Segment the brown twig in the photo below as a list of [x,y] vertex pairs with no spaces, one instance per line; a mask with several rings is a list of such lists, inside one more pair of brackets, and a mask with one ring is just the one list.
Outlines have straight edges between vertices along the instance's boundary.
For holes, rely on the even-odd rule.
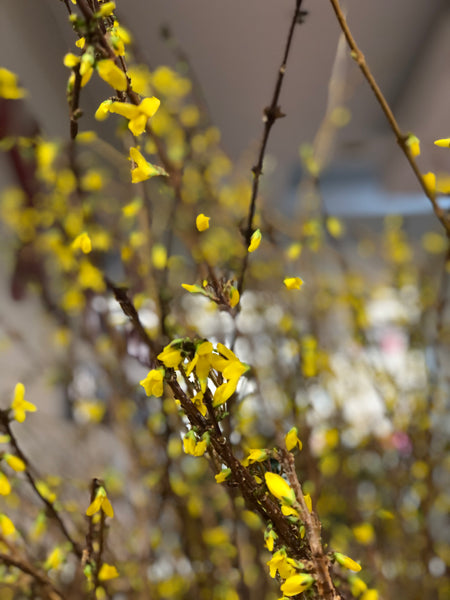
[[411,153],[407,143],[409,135],[402,132],[389,105],[379,87],[369,67],[350,30],[338,0],[330,0],[340,26],[344,34],[351,51],[352,58],[355,60],[372,90],[383,111],[400,147],[409,163],[422,189],[432,204],[433,210],[436,216],[441,223],[450,238],[450,217],[439,205],[437,201],[435,192],[429,189],[426,184],[414,158]]
[[54,600],[57,598],[64,600],[63,594],[57,589],[52,581],[43,573],[38,570],[29,563],[19,558],[13,557],[2,552],[0,552],[0,562],[8,566],[16,568],[32,577],[41,585],[49,590],[49,594],[48,596],[49,600]]
[[298,480],[295,470],[294,458],[291,452],[284,451],[280,451],[280,457],[282,466],[291,487],[294,491],[297,502],[301,510],[301,517],[306,529],[306,537],[311,553],[311,557],[315,572],[315,580],[317,588],[321,598],[325,600],[340,600],[341,596],[337,593],[331,577],[329,560],[325,554],[322,546],[320,533],[321,527],[320,521],[315,513],[310,513],[306,504],[300,482]]
[[[272,127],[276,120],[285,116],[282,112],[278,103],[285,74],[289,55],[292,43],[295,26],[301,22],[301,18],[303,14],[301,10],[302,0],[296,0],[295,10],[291,21],[281,64],[279,68],[275,86],[270,105],[264,109],[264,128],[259,150],[257,163],[252,167],[253,177],[253,181],[251,197],[246,228],[244,234],[246,249],[250,245],[251,237],[253,233],[253,223],[256,207],[256,202],[258,194],[260,177],[262,173],[263,164],[268,140]],[[238,283],[238,292],[242,293],[246,270],[248,265],[248,251],[244,256],[240,275]]]

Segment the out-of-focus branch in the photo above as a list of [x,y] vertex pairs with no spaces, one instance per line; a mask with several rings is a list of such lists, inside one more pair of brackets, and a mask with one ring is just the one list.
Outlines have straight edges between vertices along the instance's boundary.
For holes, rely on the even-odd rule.
[[46,575],[35,568],[29,563],[22,559],[13,557],[4,553],[0,553],[0,563],[10,567],[14,567],[29,575],[42,586],[49,591],[46,597],[50,600],[55,600],[58,598],[64,600],[63,594],[58,590],[50,579]]

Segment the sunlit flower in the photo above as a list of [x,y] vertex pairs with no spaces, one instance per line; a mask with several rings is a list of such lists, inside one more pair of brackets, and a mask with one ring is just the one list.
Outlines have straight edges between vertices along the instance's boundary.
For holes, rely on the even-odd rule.
[[141,380],[140,384],[144,389],[148,397],[149,396],[154,396],[158,397],[162,396],[163,392],[163,384],[164,376],[165,372],[163,368],[154,369],[149,372],[145,379]]
[[8,99],[20,99],[26,95],[26,90],[18,86],[17,81],[17,76],[12,72],[5,68],[0,68],[0,97]]
[[280,500],[284,501],[288,504],[292,504],[295,500],[295,495],[294,491],[284,479],[280,475],[270,472],[265,472],[265,481],[268,488],[271,494]]
[[4,514],[0,514],[0,530],[3,536],[9,536],[15,533],[15,527],[13,523],[10,518],[6,515]]
[[30,402],[26,401],[24,397],[25,391],[25,386],[21,383],[17,383],[15,387],[14,395],[13,400],[11,406],[13,413],[14,419],[21,423],[25,421],[26,417],[26,412],[34,412],[37,410],[35,405]]
[[106,564],[108,563],[103,563],[101,567],[99,572],[98,577],[100,581],[104,581],[112,579],[119,577],[119,574],[116,567],[112,565]]
[[205,231],[205,230],[209,228],[209,223],[210,219],[211,218],[206,216],[202,213],[196,217],[196,226],[199,232]]
[[450,147],[450,138],[443,138],[434,141],[434,144],[440,147]]
[[58,569],[64,561],[65,556],[63,550],[59,547],[55,547],[52,551],[47,558],[43,567],[47,570],[54,569]]
[[264,534],[265,546],[270,552],[272,552],[274,548],[274,544],[278,536],[275,531],[271,528],[266,530]]
[[24,461],[20,458],[14,455],[7,453],[3,454],[3,458],[10,468],[17,472],[21,472],[25,470],[26,469],[26,465]]
[[251,237],[250,244],[248,247],[248,252],[254,252],[259,246],[261,242],[262,236],[260,229],[256,229],[258,230],[255,230]]
[[82,232],[73,240],[72,244],[72,248],[75,250],[81,249],[82,252],[86,254],[90,253],[92,249],[92,244],[91,240],[89,236],[86,232]]
[[195,368],[195,373],[200,383],[202,392],[204,393],[206,389],[207,379],[211,368],[213,347],[212,343],[208,341],[204,341],[197,346],[195,356],[189,363],[186,369],[186,374],[189,376]]
[[338,563],[345,568],[351,570],[355,572],[359,572],[362,568],[361,565],[349,557],[343,554],[336,552],[335,551],[334,556]]
[[280,588],[284,595],[290,597],[299,594],[307,589],[311,586],[314,581],[314,579],[311,575],[304,573],[300,574],[297,574],[287,578]]
[[434,195],[436,190],[436,175],[432,172],[428,172],[422,176],[424,184],[428,191],[431,195]]
[[97,12],[95,13],[97,17],[107,17],[111,15],[114,11],[116,7],[115,3],[111,1],[102,4]]
[[11,485],[8,479],[4,473],[0,472],[0,495],[4,495],[5,496],[10,494],[11,490]]
[[225,481],[229,476],[231,473],[231,469],[227,468],[226,469],[222,469],[219,473],[215,475],[215,479],[217,483],[221,483]]
[[164,348],[164,350],[156,357],[168,368],[176,368],[182,362],[183,358],[181,351],[170,344]]
[[111,504],[107,496],[106,490],[103,486],[99,486],[96,492],[95,498],[86,511],[86,516],[91,516],[98,512],[102,510],[108,517],[113,518],[114,512]]
[[304,495],[304,500],[307,508],[310,513],[312,513],[312,500],[310,495],[309,493]]
[[130,149],[130,158],[134,163],[131,173],[132,179],[132,183],[138,183],[149,179],[152,177],[162,175],[167,175],[166,171],[162,168],[148,162],[141,153],[138,148],[132,147]]
[[197,442],[197,437],[194,431],[190,430],[184,437],[183,442],[183,448],[185,453],[196,457],[203,456],[207,449],[209,441],[209,434],[204,434],[201,440]]
[[[100,120],[105,117],[105,112],[109,112],[121,115],[129,120],[128,127],[135,137],[142,134],[145,130],[148,119],[154,116],[160,105],[160,100],[155,97],[149,97],[142,99],[139,105],[137,105],[116,101],[109,102],[105,101],[101,104],[97,112],[98,112],[103,105],[100,115]],[[96,114],[96,118],[98,118],[97,113]]]
[[303,281],[300,277],[288,277],[284,279],[284,284],[288,290],[295,290],[300,289],[304,282]]
[[281,506],[281,510],[284,516],[291,516],[297,518],[301,517],[300,516],[297,510],[295,509],[291,506],[284,504]]
[[233,308],[239,303],[240,298],[240,294],[238,290],[238,289],[233,286],[231,286],[229,292],[229,299],[230,307]]
[[292,427],[288,433],[286,434],[285,439],[286,448],[289,452],[290,451],[297,447],[301,450],[302,450],[302,443],[300,439],[298,437],[298,431],[296,427]]
[[411,134],[407,137],[406,143],[410,151],[412,157],[414,158],[420,155],[420,140],[415,136]]
[[104,59],[97,62],[97,71],[100,77],[112,87],[118,91],[126,91],[128,84],[127,78],[125,74],[115,63],[112,59]]
[[275,578],[278,572],[281,578],[286,579],[296,574],[297,570],[296,568],[297,566],[296,562],[292,559],[288,557],[284,548],[282,548],[274,553],[272,557],[267,563],[269,567],[269,572],[271,577]]
[[246,464],[252,464],[256,462],[263,462],[268,459],[268,454],[266,449],[252,449],[249,454],[245,460]]

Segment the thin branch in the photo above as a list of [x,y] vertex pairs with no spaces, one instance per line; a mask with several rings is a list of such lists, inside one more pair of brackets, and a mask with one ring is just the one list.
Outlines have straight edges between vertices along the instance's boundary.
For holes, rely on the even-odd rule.
[[331,577],[329,560],[323,550],[320,533],[321,527],[320,521],[315,513],[310,513],[305,501],[302,489],[297,477],[295,470],[294,458],[292,454],[286,451],[280,451],[280,456],[283,469],[295,494],[297,502],[301,510],[301,518],[304,523],[307,533],[306,538],[310,548],[312,562],[314,566],[315,572],[316,585],[321,598],[325,600],[340,600],[341,596],[337,593]]
[[8,411],[0,411],[0,422],[5,432],[10,437],[10,443],[18,457],[24,461],[27,467],[24,473],[30,485],[45,505],[50,516],[55,520],[64,536],[70,543],[76,556],[81,559],[82,555],[82,550],[79,544],[73,539],[59,513],[51,502],[40,492],[36,481],[30,470],[30,462],[22,451],[12,430],[9,421]]
[[402,132],[390,107],[380,89],[369,67],[350,30],[338,0],[330,0],[340,26],[344,34],[351,51],[352,58],[356,61],[365,78],[369,84],[377,100],[381,107],[401,149],[405,155],[422,189],[432,204],[433,210],[436,216],[441,223],[450,238],[450,218],[446,211],[440,207],[437,201],[435,192],[429,189],[426,184],[414,158],[411,153],[407,143],[408,135]]
[[[287,62],[291,48],[295,26],[302,22],[302,17],[304,14],[301,10],[302,0],[296,0],[296,7],[291,21],[281,64],[278,70],[278,74],[271,102],[269,106],[264,109],[264,128],[259,151],[257,163],[252,168],[253,176],[254,174],[251,198],[246,229],[244,233],[246,248],[250,245],[250,242],[253,231],[253,223],[256,207],[260,177],[262,173],[263,163],[268,140],[272,127],[276,120],[285,116],[282,112],[278,103],[286,70]],[[238,284],[238,292],[242,293],[245,275],[248,263],[248,252],[246,252],[244,257]]]
[[0,554],[0,562],[10,567],[14,567],[29,575],[44,587],[49,589],[49,596],[50,600],[56,599],[56,597],[64,599],[63,594],[55,587],[53,583],[46,575],[35,568],[27,562],[19,558],[15,558],[2,552]]

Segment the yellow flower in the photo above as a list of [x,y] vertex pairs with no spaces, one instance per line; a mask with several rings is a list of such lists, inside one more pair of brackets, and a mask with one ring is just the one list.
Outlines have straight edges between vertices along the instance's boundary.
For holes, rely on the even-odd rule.
[[304,496],[304,500],[307,508],[310,513],[312,513],[312,500],[310,494],[305,494]]
[[157,357],[167,368],[175,368],[179,366],[183,359],[183,357],[180,350],[174,347],[169,344],[164,349]]
[[280,500],[284,501],[288,504],[292,504],[295,500],[295,495],[294,491],[284,479],[280,475],[266,471],[265,476],[265,481],[268,488],[271,494]]
[[216,354],[212,356],[212,364],[213,368],[222,373],[223,378],[227,381],[218,387],[215,392],[213,406],[215,407],[221,405],[229,399],[235,391],[240,378],[250,368],[246,364],[241,362],[232,351],[222,344],[218,343],[216,348],[220,355]]
[[206,416],[207,410],[207,408],[203,401],[203,392],[200,391],[191,399],[192,403],[196,406],[197,410],[204,416]]
[[132,183],[138,183],[159,175],[168,175],[163,168],[153,165],[146,160],[140,152],[138,148],[132,147],[130,149],[130,158],[134,163],[135,165],[132,169],[131,173],[132,179]]
[[361,579],[357,576],[353,575],[349,577],[349,581],[351,588],[351,593],[356,597],[358,596],[366,590],[367,590],[367,584]]
[[63,551],[60,547],[56,547],[50,554],[47,558],[44,566],[45,570],[56,569],[63,563],[65,557]]
[[443,138],[434,141],[434,144],[440,147],[444,147],[449,148],[450,146],[450,138]]
[[95,498],[86,511],[86,516],[91,516],[100,511],[100,508],[108,517],[113,518],[114,512],[111,504],[107,496],[106,490],[103,486],[99,486],[97,490]]
[[80,57],[72,53],[67,53],[63,59],[63,65],[69,68],[72,68],[76,66],[80,63]]
[[163,381],[165,372],[163,368],[154,369],[149,372],[145,379],[141,380],[140,384],[145,390],[147,396],[154,396],[158,397],[162,396],[163,392]]
[[182,284],[180,285],[190,293],[200,293],[204,295],[205,295],[205,292],[203,288],[196,284]]
[[268,567],[269,565],[270,577],[275,578],[278,571],[281,578],[286,579],[296,574],[296,562],[292,559],[288,557],[284,548],[282,548],[275,552],[272,557],[267,563]]
[[289,277],[284,279],[284,285],[285,285],[287,289],[292,290],[300,289],[304,282],[303,281],[300,277]]
[[204,341],[197,346],[195,355],[186,368],[186,373],[189,377],[195,367],[195,373],[200,383],[202,392],[204,393],[206,389],[207,380],[211,366],[213,346],[211,342],[207,341]]
[[126,91],[128,84],[127,78],[124,72],[116,65],[112,59],[102,59],[97,64],[97,71],[100,77],[112,87],[118,91]]
[[18,99],[24,97],[27,91],[17,86],[17,76],[13,73],[5,68],[0,68],[0,97],[8,99]]
[[103,563],[101,567],[99,572],[98,577],[100,581],[103,581],[116,578],[120,576],[115,566],[107,564],[108,563]]
[[243,462],[244,466],[247,466],[248,464],[252,464],[256,462],[264,462],[268,457],[267,450],[265,449],[252,449],[246,459]]
[[0,495],[4,495],[5,496],[10,494],[11,490],[11,485],[8,479],[4,473],[0,472]]
[[81,249],[82,252],[86,254],[90,253],[92,249],[92,244],[91,240],[89,236],[86,232],[83,232],[74,239],[72,243],[72,248],[75,250]]
[[230,307],[233,308],[238,304],[240,299],[240,295],[238,289],[233,286],[231,286],[229,292],[229,299]]
[[264,534],[265,546],[271,553],[273,551],[275,540],[279,537],[273,529],[266,529],[266,530]]
[[366,545],[370,545],[375,539],[375,532],[373,526],[369,523],[361,523],[353,528],[353,533],[357,541],[361,544]]
[[430,194],[434,196],[436,189],[436,177],[434,173],[433,172],[429,172],[423,175],[423,179],[425,186]]
[[410,151],[412,157],[414,158],[420,155],[420,140],[415,136],[411,134],[407,137],[406,143]]
[[99,111],[102,106],[101,114],[105,119],[104,115],[105,111],[121,115],[129,120],[128,127],[135,137],[142,134],[145,130],[148,119],[154,116],[160,105],[160,100],[155,97],[148,98],[144,98],[137,106],[133,104],[116,101],[110,102],[106,101],[101,104],[97,112]]
[[361,597],[361,600],[378,600],[379,598],[379,594],[377,590],[375,589],[367,589],[363,594]]
[[5,453],[3,457],[5,461],[13,470],[17,472],[21,472],[25,470],[26,469],[26,465],[24,461],[20,458],[16,456],[11,454]]
[[17,383],[15,387],[14,395],[11,407],[13,411],[14,419],[21,423],[25,421],[26,417],[26,412],[34,412],[37,410],[35,405],[29,402],[24,399],[25,389],[24,385],[21,383]]
[[82,259],[80,263],[79,270],[78,280],[80,285],[83,289],[90,289],[96,292],[102,292],[106,287],[103,276],[100,270],[89,262],[87,259]]
[[260,229],[256,229],[258,230],[255,230],[251,237],[250,245],[248,247],[248,252],[254,252],[259,246],[261,242],[262,236]]
[[314,579],[311,575],[304,573],[294,575],[286,579],[286,581],[282,584],[280,588],[284,595],[289,597],[299,594],[310,587],[314,581]]
[[296,518],[300,518],[298,517],[300,516],[297,510],[290,506],[282,504],[284,505],[281,506],[281,510],[284,516],[292,516]]
[[298,437],[298,431],[296,427],[292,427],[285,437],[285,442],[287,450],[289,451],[293,450],[297,445],[300,451],[301,449],[302,451],[302,443],[300,439]]
[[109,115],[109,109],[113,102],[113,101],[109,99],[104,101],[99,105],[99,106],[95,114],[95,119],[101,121],[105,120]]
[[329,233],[333,238],[338,238],[342,236],[344,232],[344,227],[342,221],[336,217],[331,216],[326,219],[326,226]]
[[3,514],[0,514],[0,529],[3,536],[8,536],[14,534],[15,530],[15,527],[13,523],[9,517]]
[[185,453],[194,456],[198,457],[203,455],[206,451],[208,446],[209,440],[208,434],[204,434],[201,441],[197,441],[197,437],[194,431],[190,430],[184,437],[183,442],[183,448]]
[[205,231],[205,230],[209,228],[209,223],[210,219],[211,218],[206,216],[202,213],[196,217],[196,226],[199,232]]
[[114,11],[116,7],[115,3],[111,1],[102,4],[99,10],[95,15],[95,16],[100,17],[107,17],[111,15]]
[[231,469],[227,468],[226,469],[222,469],[219,473],[215,475],[215,479],[217,483],[221,483],[225,481],[229,476],[231,473]]
[[345,568],[351,570],[355,572],[359,572],[360,571],[362,567],[355,561],[349,557],[340,553],[336,552],[335,551],[334,556],[338,563]]

